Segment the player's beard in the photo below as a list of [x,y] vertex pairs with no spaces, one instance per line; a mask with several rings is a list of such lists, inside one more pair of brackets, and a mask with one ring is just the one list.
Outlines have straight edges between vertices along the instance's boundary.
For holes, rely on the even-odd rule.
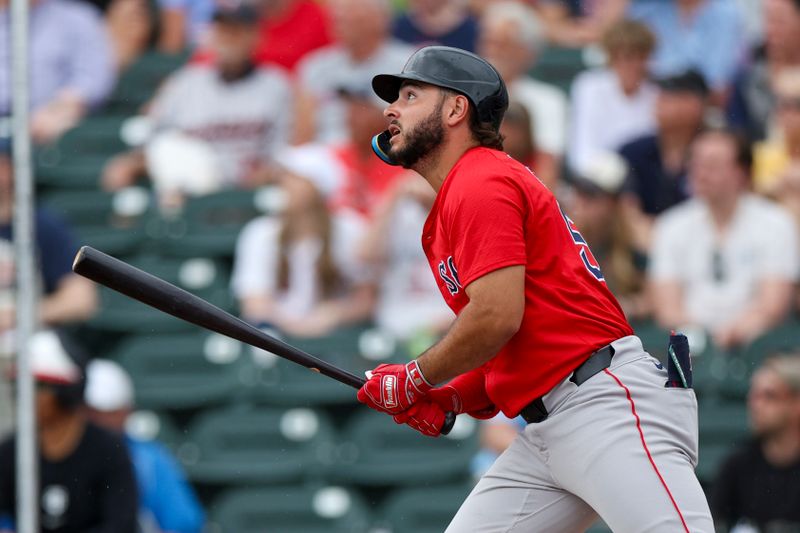
[[404,168],[412,168],[423,158],[428,156],[442,144],[445,134],[445,130],[442,122],[441,113],[445,99],[441,99],[431,114],[414,127],[404,134],[404,146],[390,149],[389,155]]

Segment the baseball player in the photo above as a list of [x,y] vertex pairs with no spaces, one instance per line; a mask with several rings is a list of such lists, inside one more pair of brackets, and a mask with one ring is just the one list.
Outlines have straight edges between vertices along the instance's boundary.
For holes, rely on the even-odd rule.
[[508,102],[506,87],[496,70],[479,56],[454,48],[435,46],[418,49],[398,75],[376,75],[373,90],[387,102],[388,129],[373,139],[373,148],[384,161],[418,171],[438,193],[423,230],[422,244],[443,297],[459,317],[443,339],[409,364],[380,365],[358,392],[358,400],[429,436],[439,435],[447,410],[487,419],[500,411],[510,417],[521,415],[529,424],[478,483],[452,521],[447,532],[569,532],[585,530],[600,516],[615,532],[713,532],[713,526],[706,500],[693,471],[697,460],[697,405],[690,387],[668,386],[667,369],[645,352],[604,281],[603,275],[584,239],[544,185],[530,171],[503,152],[498,129]]

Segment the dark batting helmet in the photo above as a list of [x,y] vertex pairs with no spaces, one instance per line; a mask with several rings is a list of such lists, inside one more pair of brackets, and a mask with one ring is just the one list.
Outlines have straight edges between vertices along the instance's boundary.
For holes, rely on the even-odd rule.
[[[456,91],[468,98],[474,108],[480,122],[490,123],[497,132],[508,105],[508,94],[505,84],[497,70],[487,61],[475,54],[461,49],[444,46],[428,46],[420,49],[411,56],[400,74],[379,74],[372,79],[373,90],[380,98],[389,103],[396,101],[403,81],[417,81]],[[389,164],[396,164],[388,155],[388,131],[373,138],[373,149],[378,156]]]
[[461,49],[443,46],[429,46],[420,49],[411,56],[400,74],[381,74],[374,77],[372,81],[373,89],[378,96],[389,103],[394,102],[398,97],[401,84],[407,80],[418,81],[453,90],[467,97],[475,108],[481,122],[489,122],[498,130],[508,103],[508,96],[505,84],[496,69],[484,59],[475,54]]

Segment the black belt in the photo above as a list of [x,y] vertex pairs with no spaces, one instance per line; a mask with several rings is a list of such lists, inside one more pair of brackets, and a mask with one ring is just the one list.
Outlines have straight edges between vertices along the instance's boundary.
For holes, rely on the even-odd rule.
[[[592,353],[587,360],[577,367],[570,378],[572,382],[579,386],[596,374],[609,367],[614,354],[614,349],[610,344]],[[539,423],[547,418],[548,414],[541,397],[538,397],[521,410],[520,414],[527,423]]]

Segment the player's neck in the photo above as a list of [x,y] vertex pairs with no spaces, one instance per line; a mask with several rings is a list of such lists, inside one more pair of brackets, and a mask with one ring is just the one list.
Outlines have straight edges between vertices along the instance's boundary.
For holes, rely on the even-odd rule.
[[81,439],[85,430],[86,422],[84,416],[78,411],[72,411],[64,416],[43,425],[39,430],[39,441],[42,455],[52,461],[57,461],[63,459],[68,456],[74,451]]
[[477,146],[476,142],[471,138],[458,142],[450,142],[444,143],[439,151],[426,157],[421,159],[413,169],[423,176],[433,188],[438,193],[450,172],[455,165],[467,151]]
[[788,466],[800,461],[800,429],[787,427],[786,430],[771,436],[762,441],[762,450],[768,462],[775,466]]

